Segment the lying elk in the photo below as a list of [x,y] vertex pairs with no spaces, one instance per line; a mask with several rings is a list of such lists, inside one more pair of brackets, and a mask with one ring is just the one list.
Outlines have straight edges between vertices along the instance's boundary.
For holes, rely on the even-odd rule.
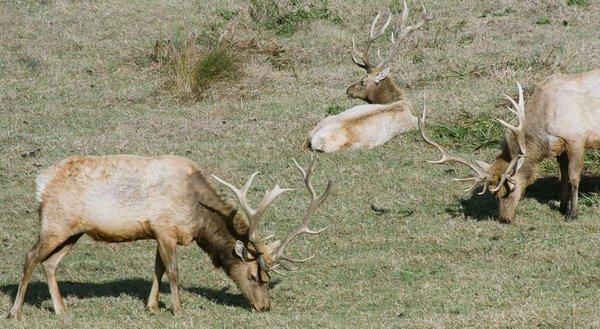
[[331,152],[347,148],[372,148],[383,144],[396,135],[415,128],[417,124],[417,119],[411,112],[411,104],[404,96],[403,92],[396,84],[390,74],[390,69],[387,65],[397,55],[401,43],[406,37],[434,18],[423,6],[422,18],[416,25],[407,25],[409,9],[404,1],[404,8],[401,15],[397,15],[395,28],[390,35],[391,50],[387,57],[382,58],[378,50],[379,62],[375,65],[371,64],[369,57],[369,51],[373,42],[383,36],[393,17],[391,12],[380,29],[375,30],[382,13],[377,14],[373,20],[364,50],[361,54],[357,49],[353,37],[352,42],[353,50],[352,61],[367,73],[359,83],[352,84],[347,90],[347,95],[351,98],[359,98],[370,104],[356,106],[336,115],[326,117],[310,132],[305,146],[317,151]]
[[571,220],[578,218],[578,189],[586,148],[600,148],[600,69],[589,72],[573,75],[553,75],[544,83],[536,89],[530,99],[528,111],[525,112],[522,87],[518,83],[519,102],[505,95],[516,109],[508,109],[517,116],[518,125],[514,126],[501,120],[498,121],[506,128],[506,135],[501,144],[501,151],[492,165],[479,161],[474,162],[450,154],[437,143],[429,138],[424,131],[425,119],[425,110],[419,124],[423,140],[437,148],[442,155],[441,159],[430,163],[458,162],[465,165],[475,172],[475,177],[457,180],[471,180],[476,183],[469,191],[483,184],[482,194],[489,190],[499,200],[499,221],[510,222],[514,219],[516,207],[526,188],[536,180],[540,162],[549,157],[556,157],[560,166],[561,198],[560,210]]
[[23,272],[10,317],[22,318],[20,311],[32,272],[40,262],[44,270],[55,312],[60,315],[65,309],[55,276],[56,266],[82,235],[87,234],[95,240],[109,242],[122,242],[154,238],[157,242],[155,271],[147,307],[153,312],[158,312],[159,284],[165,271],[169,280],[174,314],[182,313],[178,289],[178,267],[176,257],[176,247],[194,242],[210,256],[214,265],[222,269],[236,284],[255,310],[260,311],[270,310],[268,283],[272,271],[296,269],[285,262],[304,262],[309,259],[293,259],[283,252],[293,239],[302,234],[317,234],[323,230],[312,231],[307,227],[310,217],[329,194],[331,187],[330,181],[322,195],[317,195],[310,180],[315,164],[313,160],[306,170],[294,161],[310,194],[311,203],[299,226],[282,240],[267,244],[259,236],[257,230],[259,222],[270,204],[286,190],[276,186],[267,192],[256,209],[251,208],[245,196],[257,172],[251,176],[240,191],[218,177],[213,177],[234,191],[246,215],[237,212],[235,208],[220,197],[196,164],[182,157],[172,156],[145,157],[118,155],[119,156],[75,157],[67,159],[41,173],[36,180],[37,196],[40,202],[41,233],[37,242],[27,253]]

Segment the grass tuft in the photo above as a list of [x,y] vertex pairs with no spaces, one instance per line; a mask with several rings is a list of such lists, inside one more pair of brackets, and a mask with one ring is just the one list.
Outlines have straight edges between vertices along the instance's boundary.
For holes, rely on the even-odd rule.
[[226,80],[231,81],[235,80],[240,71],[235,54],[232,50],[220,45],[201,47],[201,41],[195,34],[191,34],[184,40],[177,35],[171,40],[157,42],[154,49],[154,54],[150,57],[165,68],[168,76],[166,87],[178,96],[184,98],[201,98],[205,91],[211,88],[214,82]]
[[576,6],[585,7],[589,5],[589,0],[567,0],[567,5],[572,6]]
[[543,16],[539,18],[538,19],[536,22],[537,25],[546,25],[551,23],[551,22],[550,18],[546,17],[547,16]]
[[336,115],[344,111],[344,108],[338,105],[332,105],[327,108],[326,112],[328,116],[335,115]]
[[236,74],[238,70],[236,64],[236,59],[234,53],[229,49],[220,47],[216,47],[204,53],[198,61],[194,64],[193,75],[193,88],[198,94],[202,89],[209,88],[211,81],[226,79],[231,80],[235,79]]

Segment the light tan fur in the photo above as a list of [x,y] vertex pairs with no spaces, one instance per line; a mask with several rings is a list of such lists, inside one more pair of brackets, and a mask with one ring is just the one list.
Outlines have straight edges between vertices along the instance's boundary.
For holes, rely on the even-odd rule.
[[[28,252],[18,291],[9,317],[21,318],[21,308],[32,271],[39,263],[43,265],[55,311],[58,315],[65,310],[54,273],[57,265],[77,240],[85,233],[95,240],[109,242],[124,242],[145,239],[155,239],[157,243],[155,270],[148,306],[152,312],[158,311],[159,282],[166,271],[170,283],[174,314],[182,313],[178,292],[178,273],[176,257],[176,246],[195,242],[210,255],[215,266],[222,268],[234,281],[256,310],[269,310],[270,304],[267,288],[269,278],[259,267],[253,255],[260,254],[268,261],[271,253],[270,247],[261,243],[250,246],[248,240],[248,219],[220,197],[196,164],[182,157],[174,156],[142,157],[129,155],[87,156],[69,158],[43,171],[36,180],[36,195],[40,201],[41,231],[38,241]],[[249,259],[240,259],[234,251],[237,239],[247,245]]]
[[[573,75],[558,74],[550,76],[546,81],[538,86],[530,98],[526,107],[524,128],[527,153],[523,166],[517,172],[514,178],[516,185],[512,191],[504,185],[496,194],[499,200],[499,220],[510,223],[514,218],[516,206],[527,186],[536,180],[540,162],[549,157],[556,157],[560,167],[561,193],[561,211],[570,219],[578,218],[578,188],[586,148],[600,148],[600,69]],[[491,181],[498,183],[500,176],[514,155],[517,148],[513,135],[508,134],[502,144],[502,151],[490,168]]]
[[412,129],[416,126],[417,118],[412,115],[409,102],[403,100],[399,100],[390,104],[370,105],[360,105],[336,115],[325,118],[311,131],[305,145],[316,151],[331,152],[344,149],[367,149],[381,145],[396,135]]
[[560,166],[561,199],[560,210],[570,219],[576,219],[578,215],[578,189],[586,148],[600,148],[600,70],[571,75],[558,74],[550,76],[546,81],[537,87],[525,106],[522,87],[519,83],[519,102],[506,95],[516,109],[508,109],[517,116],[519,122],[517,127],[499,119],[506,130],[505,138],[501,141],[501,151],[492,165],[479,161],[473,162],[461,157],[452,155],[425,133],[425,110],[419,122],[422,137],[428,143],[438,149],[442,156],[440,160],[430,162],[439,164],[450,161],[466,165],[475,172],[476,176],[462,180],[475,182],[474,188],[481,184],[483,188],[480,195],[489,190],[499,200],[499,221],[510,223],[514,220],[517,205],[526,188],[536,180],[540,163],[547,158],[555,156]]

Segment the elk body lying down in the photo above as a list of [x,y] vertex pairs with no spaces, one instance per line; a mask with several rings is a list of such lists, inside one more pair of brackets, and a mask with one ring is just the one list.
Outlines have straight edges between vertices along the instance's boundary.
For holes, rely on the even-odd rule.
[[415,128],[417,124],[417,119],[411,112],[409,103],[402,100],[388,105],[360,105],[333,116],[326,117],[310,132],[310,136],[306,146],[316,151],[333,152],[342,149],[353,149],[372,148],[383,144],[396,135]]
[[37,196],[40,202],[41,230],[38,241],[27,253],[21,281],[9,317],[21,317],[20,311],[33,268],[42,263],[56,314],[65,310],[55,275],[55,270],[58,264],[82,235],[86,234],[99,241],[122,242],[143,239],[155,239],[157,243],[155,270],[148,306],[153,313],[158,311],[159,283],[165,271],[169,279],[174,313],[182,312],[178,291],[178,270],[175,247],[195,242],[210,256],[214,265],[222,269],[237,285],[254,309],[263,311],[271,308],[267,288],[270,272],[279,266],[284,269],[290,268],[284,261],[297,261],[282,254],[284,249],[295,236],[306,233],[319,233],[307,229],[307,222],[314,210],[328,195],[331,183],[320,197],[316,196],[310,180],[314,162],[309,167],[307,171],[296,164],[310,193],[312,201],[303,222],[282,241],[266,244],[258,237],[257,228],[260,218],[270,203],[286,190],[277,186],[266,194],[256,210],[252,209],[244,199],[255,173],[248,181],[239,197],[246,215],[239,212],[220,197],[196,164],[184,158],[173,156],[145,157],[120,155],[114,156],[80,157],[69,158],[42,172],[36,180]]
[[385,143],[395,136],[417,127],[417,118],[411,113],[411,104],[405,97],[403,92],[396,84],[390,74],[390,68],[386,66],[396,55],[402,40],[434,17],[424,10],[420,21],[416,24],[407,26],[408,8],[405,1],[402,13],[396,17],[395,28],[391,35],[391,44],[392,48],[387,58],[380,58],[379,64],[372,65],[369,58],[369,50],[372,42],[383,36],[393,17],[392,13],[377,32],[375,28],[381,15],[379,14],[374,18],[364,51],[360,52],[355,48],[354,38],[352,41],[354,54],[351,58],[355,64],[365,70],[367,74],[359,82],[349,86],[346,92],[350,98],[356,98],[366,101],[370,105],[358,105],[337,115],[326,117],[310,132],[305,146],[317,151],[332,152],[344,149],[356,149],[376,147]]
[[519,85],[519,103],[508,97],[515,109],[508,109],[517,115],[518,123],[517,127],[500,120],[506,129],[506,138],[502,141],[500,153],[492,165],[481,161],[473,162],[463,158],[451,155],[426,135],[424,130],[425,114],[419,124],[423,138],[442,153],[442,159],[433,163],[452,161],[466,165],[476,173],[475,177],[464,179],[474,181],[476,186],[483,185],[482,194],[488,189],[499,201],[499,219],[504,222],[510,222],[515,218],[516,207],[526,188],[536,180],[539,166],[544,159],[555,156],[560,166],[561,198],[560,210],[570,219],[578,218],[578,189],[586,148],[600,148],[600,69],[589,72],[572,75],[557,74],[551,76],[535,90],[529,101],[529,105],[526,112],[521,85]]

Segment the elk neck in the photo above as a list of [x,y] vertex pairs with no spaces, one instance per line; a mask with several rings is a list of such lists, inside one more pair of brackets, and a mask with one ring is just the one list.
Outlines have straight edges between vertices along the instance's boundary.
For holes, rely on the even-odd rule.
[[378,85],[378,87],[371,99],[371,103],[376,104],[388,104],[396,102],[404,99],[404,93],[396,84],[392,78],[388,76],[388,77],[382,80]]
[[[532,138],[531,135],[526,138],[526,144],[527,154],[523,164],[518,173],[524,180],[527,186],[533,183],[537,177],[540,163],[548,156],[548,148],[546,144],[537,138]],[[505,171],[515,152],[516,145],[511,145],[512,143],[506,138],[504,138],[501,143],[501,151],[492,165],[490,171],[492,177],[492,181],[498,182],[502,173]]]
[[197,229],[195,236],[197,244],[210,256],[213,263],[217,268],[224,268],[226,271],[232,263],[237,262],[233,252],[235,246],[236,240],[247,241],[248,222],[245,216],[225,201],[213,190],[208,188],[198,193],[198,201],[199,205],[197,213],[198,222],[202,223]]

